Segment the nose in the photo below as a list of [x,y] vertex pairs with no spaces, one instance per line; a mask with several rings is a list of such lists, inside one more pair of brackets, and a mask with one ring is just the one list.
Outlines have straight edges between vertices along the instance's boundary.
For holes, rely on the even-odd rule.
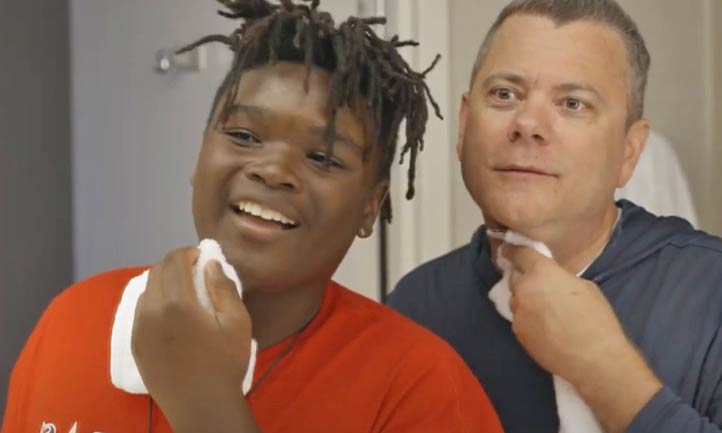
[[541,101],[536,101],[529,99],[521,104],[516,112],[507,132],[508,140],[512,143],[522,143],[543,145],[547,143],[548,137],[550,133],[550,124],[551,120],[547,109]]
[[290,191],[300,191],[301,187],[301,182],[296,170],[294,158],[290,150],[283,150],[275,151],[255,160],[246,166],[246,177],[255,182],[261,183],[269,188]]

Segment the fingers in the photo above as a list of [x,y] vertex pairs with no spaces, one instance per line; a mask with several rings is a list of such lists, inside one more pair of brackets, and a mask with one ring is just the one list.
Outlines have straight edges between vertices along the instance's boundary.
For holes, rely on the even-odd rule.
[[140,295],[135,309],[134,316],[133,327],[131,335],[131,352],[137,360],[142,346],[139,342],[139,338],[143,338],[143,333],[138,330],[144,328],[150,318],[154,317],[158,310],[159,305],[161,305],[163,296],[162,282],[163,266],[163,262],[154,265],[150,270],[146,284],[146,289]]
[[516,311],[518,307],[518,298],[512,293],[509,300],[509,307],[512,314],[516,314]]
[[[194,281],[194,266],[200,254],[198,248],[190,247],[174,251],[168,254],[162,262],[157,264],[150,269],[146,290],[139,301],[148,307],[164,305],[168,306],[173,305],[179,306],[199,303]],[[213,260],[206,265],[203,276],[209,296],[216,312],[238,312],[238,305],[245,307],[236,287],[232,280],[226,277],[219,262]]]
[[510,289],[512,289],[518,285],[522,279],[523,275],[522,273],[514,268],[512,268],[509,277],[509,281]]
[[139,303],[160,299],[162,296],[162,289],[163,261],[154,265],[149,271],[149,275],[146,284],[146,290],[141,295]]
[[225,275],[219,262],[214,259],[208,263],[203,271],[206,286],[214,308],[216,312],[222,313],[236,311],[243,303],[234,282]]
[[509,289],[511,293],[509,301],[509,307],[512,314],[515,314],[518,306],[518,298],[517,294],[520,283],[524,277],[523,274],[512,268],[512,270],[509,279]]
[[509,288],[513,296],[523,296],[522,292],[539,286],[549,279],[554,273],[547,272],[555,266],[558,266],[554,260],[547,257],[530,247],[508,244],[504,244],[502,251],[503,256],[511,263],[511,270],[509,276]]
[[505,258],[510,261],[514,269],[522,273],[526,273],[530,271],[540,264],[548,262],[552,260],[532,248],[524,246],[520,246],[506,243],[502,249],[502,253]]
[[192,267],[199,254],[197,248],[190,247],[177,250],[168,254],[163,261],[150,268],[145,290],[139,300],[139,305],[146,307],[159,306],[169,301],[177,303],[196,297],[192,275]]
[[191,297],[197,297],[193,277],[193,266],[200,254],[198,248],[192,247],[187,247],[175,251],[166,256],[164,263],[163,281],[164,294],[167,299],[179,301]]

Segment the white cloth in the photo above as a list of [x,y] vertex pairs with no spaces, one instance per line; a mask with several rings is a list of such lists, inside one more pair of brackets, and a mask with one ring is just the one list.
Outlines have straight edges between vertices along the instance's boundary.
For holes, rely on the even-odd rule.
[[[148,392],[139,373],[132,351],[131,343],[135,312],[140,295],[145,291],[148,279],[149,271],[145,271],[140,275],[131,279],[124,290],[116,312],[111,335],[110,362],[111,381],[115,387],[132,394],[147,394]],[[233,281],[240,295],[242,295],[242,286],[234,268],[227,262],[218,243],[213,240],[208,239],[201,241],[199,246],[200,254],[193,270],[194,274],[194,281],[200,303],[211,312],[213,307],[205,285],[203,270],[210,260],[216,260],[221,264],[224,274]],[[252,340],[248,369],[242,385],[243,394],[247,393],[251,386],[254,372],[257,348],[256,340]]]
[[[560,426],[559,433],[603,433],[602,429],[591,410],[582,399],[571,383],[558,376],[554,375],[553,380]],[[503,272],[502,278],[490,291],[488,296],[492,301],[500,315],[509,321],[513,321],[513,314],[510,309],[509,304],[511,294],[509,283],[512,267],[510,262],[501,255],[501,250],[497,256],[497,264]],[[489,237],[499,239],[505,243],[530,247],[547,257],[551,258],[552,254],[548,247],[541,242],[532,240],[518,233],[511,231],[500,233],[488,229],[487,233]]]
[[644,151],[640,157],[632,177],[625,187],[617,190],[616,198],[626,198],[643,207],[654,214],[664,216],[677,216],[687,219],[693,226],[698,227],[697,214],[692,199],[687,179],[673,146],[667,139],[655,132],[651,131]]

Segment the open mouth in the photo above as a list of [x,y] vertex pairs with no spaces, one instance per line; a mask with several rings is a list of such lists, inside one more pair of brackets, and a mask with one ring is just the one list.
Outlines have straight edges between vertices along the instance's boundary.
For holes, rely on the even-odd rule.
[[242,201],[232,205],[233,211],[240,216],[251,218],[267,224],[273,224],[278,226],[285,230],[289,230],[298,227],[298,223],[279,212],[254,202],[246,201]]

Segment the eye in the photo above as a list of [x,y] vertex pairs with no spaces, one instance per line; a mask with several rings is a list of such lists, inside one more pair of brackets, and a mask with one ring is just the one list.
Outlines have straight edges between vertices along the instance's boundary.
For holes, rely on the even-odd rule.
[[590,107],[587,104],[579,99],[575,98],[565,98],[563,101],[563,107],[572,111],[580,111]]
[[315,152],[308,155],[308,158],[318,165],[325,167],[344,168],[344,166],[342,162],[336,158],[330,157],[325,153],[321,152]]
[[495,88],[490,91],[491,95],[497,99],[501,101],[510,101],[516,98],[515,92],[511,89],[503,87]]
[[240,129],[236,130],[223,131],[226,135],[233,139],[233,141],[243,145],[252,144],[260,144],[261,140],[252,132],[248,130],[244,129]]

